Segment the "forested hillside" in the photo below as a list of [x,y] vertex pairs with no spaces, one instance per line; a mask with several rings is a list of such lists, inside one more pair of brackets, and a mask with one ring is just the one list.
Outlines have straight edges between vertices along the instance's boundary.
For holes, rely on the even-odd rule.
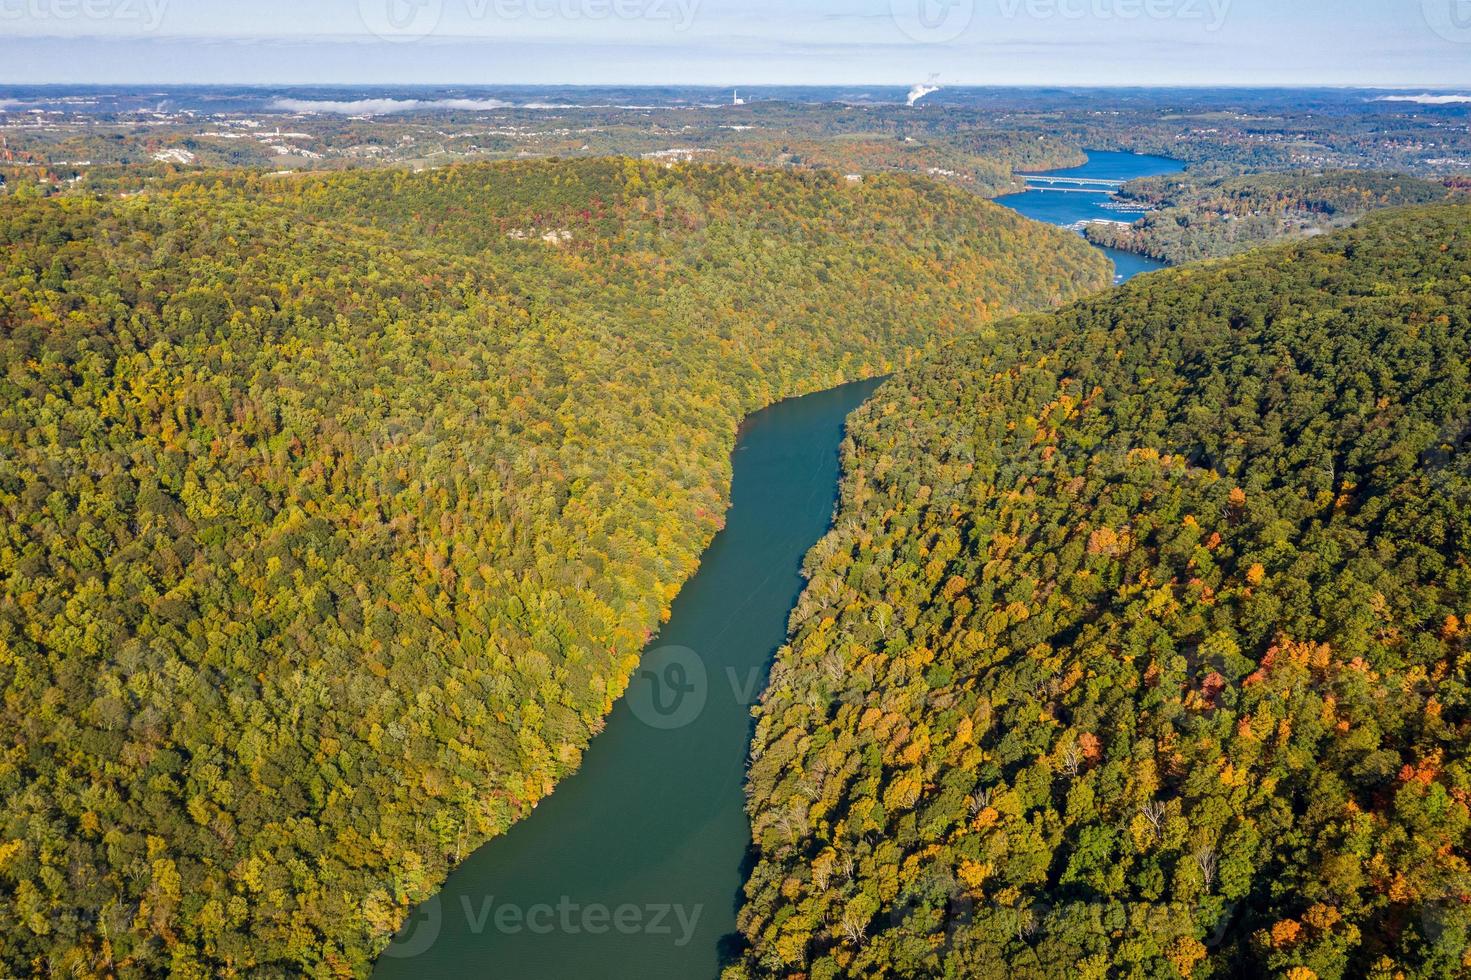
[[1471,973],[1471,648],[1471,207],[1380,214],[1333,236],[1149,277],[1056,314],[1018,318],[960,342],[888,382],[851,422],[839,523],[808,558],[811,579],[759,713],[748,788],[758,854],[740,920],[751,951],[726,977],[949,977],[1460,977]]
[[427,896],[453,862],[524,815],[572,770],[724,513],[734,433],[745,412],[782,397],[893,369],[919,349],[1007,312],[1056,304],[1107,282],[1106,264],[1074,236],[1031,224],[962,192],[912,180],[655,165],[612,160],[359,173],[307,178],[204,174],[156,184],[135,197],[0,201],[0,975],[362,975],[412,903]]
[[1335,171],[1323,173],[1295,172],[1204,177],[1193,173],[1135,180],[1123,187],[1121,199],[1158,210],[1129,225],[1096,223],[1086,226],[1086,236],[1096,244],[1129,250],[1174,264],[1233,255],[1268,242],[1323,233],[1347,225],[1366,214],[1379,209],[1444,202],[1453,192],[1445,183],[1400,174],[1359,171]]

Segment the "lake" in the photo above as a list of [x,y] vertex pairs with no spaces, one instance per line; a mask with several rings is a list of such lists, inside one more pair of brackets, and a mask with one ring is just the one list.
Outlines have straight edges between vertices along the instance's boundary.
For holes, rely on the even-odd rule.
[[788,617],[804,584],[800,571],[802,558],[831,525],[840,473],[839,452],[846,419],[879,385],[871,380],[779,403],[748,417],[735,448],[731,510],[694,575],[675,600],[667,623],[574,776],[562,781],[532,816],[480,848],[453,872],[438,895],[420,907],[375,966],[379,980],[440,978],[715,980],[722,952],[732,936],[750,836],[744,805],[745,766],[752,730],[749,709],[763,691],[774,652],[785,641]]
[[[1104,194],[1079,192],[1078,188],[1087,188],[1087,181],[1121,181],[1180,172],[1184,169],[1184,162],[1170,158],[1130,153],[1088,150],[1088,163],[1080,167],[1022,175],[1030,177],[1062,178],[1066,181],[1081,181],[1078,185],[1060,184],[1053,190],[1033,190],[996,198],[996,202],[1035,220],[1062,226],[1069,226],[1088,220],[1133,220],[1137,216],[1103,207],[1112,199]],[[1122,282],[1142,273],[1164,268],[1165,264],[1145,256],[1109,248],[1101,248],[1115,263],[1115,282]]]

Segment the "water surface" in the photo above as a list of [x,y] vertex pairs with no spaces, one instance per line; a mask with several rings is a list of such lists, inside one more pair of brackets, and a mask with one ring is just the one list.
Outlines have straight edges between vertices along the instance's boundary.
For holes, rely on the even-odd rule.
[[[878,385],[865,381],[775,405],[748,418],[735,451],[731,511],[697,571],[673,604],[671,618],[573,776],[560,783],[532,816],[478,850],[454,871],[438,895],[421,906],[375,967],[378,980],[476,977],[488,980],[714,980],[731,942],[749,840],[742,788],[751,732],[749,709],[765,687],[772,654],[786,639],[787,618],[802,589],[801,559],[831,524],[840,472],[839,449],[846,418]],[[1037,191],[998,199],[1028,217],[1065,226],[1085,219],[1118,215],[1100,206],[1107,196]],[[1053,173],[1057,176],[1123,180],[1181,170],[1178,160],[1095,151],[1086,166]],[[1144,257],[1108,249],[1121,279],[1162,266]]]
[[788,616],[802,588],[800,561],[831,524],[840,472],[839,453],[846,417],[869,396],[879,382],[863,382],[776,404],[748,418],[735,451],[731,509],[726,524],[673,604],[670,622],[644,657],[627,694],[615,706],[605,730],[594,738],[578,773],[559,784],[532,816],[478,850],[453,872],[438,896],[420,908],[378,963],[374,975],[383,980],[475,977],[490,980],[715,980],[723,946],[731,940],[750,836],[742,788],[751,735],[749,708],[764,689],[773,652],[785,641]]
[[[1102,194],[1073,193],[1060,190],[1036,190],[1000,197],[995,201],[1033,219],[1060,226],[1069,226],[1087,220],[1136,220],[1137,214],[1123,213],[1103,207],[1111,198]],[[1130,153],[1088,150],[1088,163],[1080,167],[1045,172],[1044,176],[1069,178],[1126,181],[1142,177],[1176,173],[1184,170],[1184,163],[1170,158]],[[1141,273],[1164,268],[1165,264],[1145,256],[1103,247],[1103,252],[1115,263],[1115,282],[1125,281]]]

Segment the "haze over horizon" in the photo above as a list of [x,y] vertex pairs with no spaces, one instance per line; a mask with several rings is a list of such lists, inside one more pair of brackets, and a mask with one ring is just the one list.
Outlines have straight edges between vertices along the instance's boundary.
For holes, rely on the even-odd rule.
[[944,85],[1297,85],[1452,88],[1471,85],[1471,0],[1304,0],[1289,6],[1267,0],[799,0],[795,3],[725,0],[332,0],[307,8],[282,0],[239,5],[220,0],[0,0],[0,84],[515,84],[908,85],[935,75]]

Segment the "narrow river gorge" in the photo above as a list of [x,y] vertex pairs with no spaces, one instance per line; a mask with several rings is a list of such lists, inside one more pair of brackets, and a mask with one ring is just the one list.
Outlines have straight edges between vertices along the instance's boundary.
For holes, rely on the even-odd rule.
[[[638,980],[696,980],[716,977],[734,931],[750,835],[742,792],[751,731],[750,706],[762,695],[773,654],[785,640],[788,616],[802,590],[801,560],[831,525],[839,478],[839,452],[847,418],[880,383],[869,380],[779,403],[748,417],[735,451],[731,510],[697,571],[673,604],[671,617],[574,775],[560,784],[534,815],[476,851],[452,873],[440,893],[420,906],[376,964],[379,980],[480,977],[496,980],[561,980],[578,977]],[[999,200],[1030,218],[1060,225],[1111,215],[1092,194],[1031,191]],[[1114,180],[1177,171],[1178,161],[1119,153],[1094,153],[1087,165],[1057,175]],[[1160,266],[1149,259],[1111,252],[1120,281]]]
[[474,977],[539,980],[585,977],[685,980],[718,975],[722,945],[733,931],[749,836],[742,791],[751,730],[750,707],[760,696],[773,654],[786,636],[787,618],[803,586],[801,559],[831,525],[845,420],[878,386],[870,380],[779,403],[748,417],[735,451],[732,502],[726,524],[673,604],[671,617],[575,774],[560,784],[534,815],[472,854],[449,878],[439,895],[421,906],[377,964],[378,978]]

